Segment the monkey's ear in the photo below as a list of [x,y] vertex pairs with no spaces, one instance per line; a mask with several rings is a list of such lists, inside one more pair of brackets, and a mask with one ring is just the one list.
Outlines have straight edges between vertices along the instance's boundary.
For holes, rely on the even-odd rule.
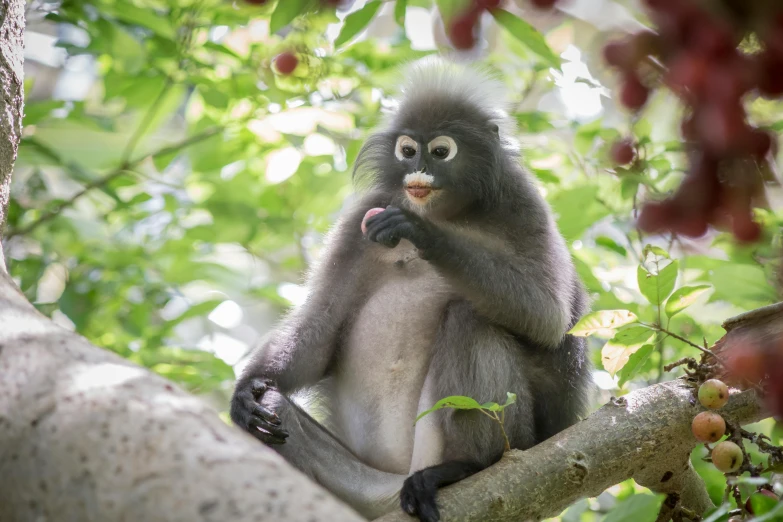
[[499,127],[497,124],[493,123],[492,122],[489,126],[490,130],[495,136],[499,138]]

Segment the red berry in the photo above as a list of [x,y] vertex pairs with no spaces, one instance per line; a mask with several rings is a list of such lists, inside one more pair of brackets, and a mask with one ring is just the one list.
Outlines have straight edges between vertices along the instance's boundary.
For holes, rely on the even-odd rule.
[[634,150],[633,143],[628,138],[614,143],[611,148],[611,156],[614,162],[621,166],[629,163],[634,159]]
[[620,99],[622,104],[626,107],[632,110],[638,110],[645,104],[648,98],[649,91],[641,82],[636,74],[631,73],[625,75],[623,84],[621,88]]
[[695,438],[701,442],[708,442],[713,443],[718,441],[725,434],[726,426],[725,422],[721,415],[714,412],[707,411],[699,413],[695,416],[692,422],[692,432]]
[[661,202],[650,202],[644,205],[639,215],[638,222],[639,227],[644,231],[650,233],[654,233],[669,228],[678,218],[679,211],[671,201],[663,201]]
[[664,80],[667,86],[679,96],[684,97],[690,95],[698,97],[704,92],[705,86],[705,82],[710,66],[705,58],[697,54],[685,52],[677,56],[672,63],[666,75]]
[[760,93],[767,97],[777,97],[783,94],[783,57],[777,56],[767,49],[757,57],[756,63],[758,88]]
[[274,62],[277,69],[280,74],[285,75],[290,75],[296,68],[298,64],[298,59],[293,53],[289,52],[283,52],[275,58]]
[[716,153],[724,153],[728,150],[735,150],[742,147],[747,130],[744,111],[740,104],[735,103],[708,106],[700,113],[698,130],[708,148]]
[[450,27],[449,34],[449,38],[456,49],[471,49],[475,44],[475,28],[478,21],[478,15],[476,11],[471,10],[455,18]]
[[535,7],[543,9],[549,9],[554,7],[558,0],[531,0],[531,2]]
[[730,27],[720,23],[714,19],[702,18],[700,24],[694,24],[690,38],[694,45],[701,51],[713,57],[722,55],[732,52],[736,47],[736,42]]
[[748,147],[748,152],[758,158],[763,158],[770,150],[772,146],[772,138],[769,133],[759,129],[754,129],[749,132],[747,137]]
[[724,441],[715,446],[711,454],[713,465],[720,471],[724,473],[731,473],[737,471],[742,465],[744,458],[741,448],[733,442],[729,441]]
[[744,216],[740,217],[735,214],[732,228],[732,232],[737,240],[744,243],[752,243],[759,240],[761,233],[761,227],[757,222],[753,221],[750,216]]
[[603,48],[603,54],[604,60],[608,65],[623,68],[630,66],[628,58],[629,56],[627,42],[623,41],[614,41],[606,44]]

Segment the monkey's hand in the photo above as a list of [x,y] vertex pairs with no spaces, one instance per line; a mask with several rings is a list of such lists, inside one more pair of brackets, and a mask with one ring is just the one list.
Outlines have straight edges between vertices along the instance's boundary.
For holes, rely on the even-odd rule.
[[401,507],[408,515],[417,516],[421,522],[438,522],[440,519],[440,514],[436,502],[436,497],[438,486],[427,478],[427,470],[421,470],[416,472],[406,479],[400,494]]
[[385,210],[366,220],[367,238],[390,248],[396,247],[402,239],[407,239],[420,250],[427,248],[433,243],[437,235],[437,229],[432,223],[412,212],[389,205]]
[[241,427],[266,444],[284,444],[288,434],[281,426],[281,419],[268,406],[262,405],[265,393],[274,387],[274,382],[264,379],[252,379],[237,389],[232,399],[230,415],[234,423]]

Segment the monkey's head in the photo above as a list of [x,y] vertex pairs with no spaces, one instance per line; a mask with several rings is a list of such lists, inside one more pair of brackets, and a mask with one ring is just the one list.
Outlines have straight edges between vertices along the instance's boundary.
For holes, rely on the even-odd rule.
[[389,193],[395,203],[404,205],[419,213],[448,218],[475,204],[492,205],[493,195],[497,193],[499,177],[503,175],[503,162],[516,155],[516,146],[507,139],[513,134],[513,127],[503,107],[504,92],[499,83],[477,70],[443,62],[435,58],[416,63],[408,70],[400,101],[381,129],[369,138],[359,153],[354,170],[354,177],[359,181]]

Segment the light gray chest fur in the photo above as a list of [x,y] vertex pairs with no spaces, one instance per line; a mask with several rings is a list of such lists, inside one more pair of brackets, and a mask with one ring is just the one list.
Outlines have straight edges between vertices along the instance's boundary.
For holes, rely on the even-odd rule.
[[419,259],[413,246],[403,240],[395,249],[389,249],[379,246],[372,253],[377,261],[377,277],[366,303],[353,321],[353,326],[345,337],[340,364],[335,373],[332,422],[347,444],[362,460],[375,467],[389,472],[408,473],[411,463],[414,435],[414,423],[422,387],[428,368],[434,341],[444,308],[451,296],[448,286],[426,261]]

